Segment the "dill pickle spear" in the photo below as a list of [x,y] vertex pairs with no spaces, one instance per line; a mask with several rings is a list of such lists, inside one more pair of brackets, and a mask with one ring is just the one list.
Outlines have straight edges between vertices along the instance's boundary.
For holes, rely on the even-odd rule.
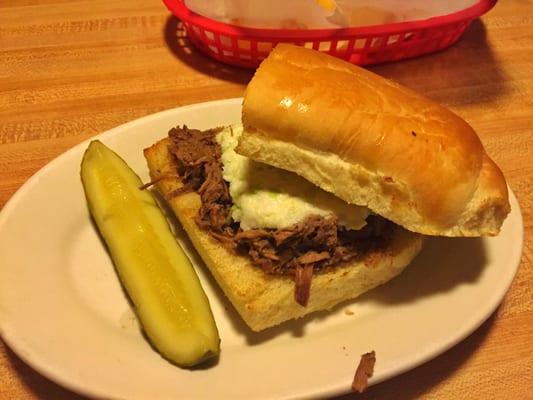
[[165,217],[149,191],[138,189],[143,183],[123,159],[99,141],[92,141],[85,153],[81,165],[81,177],[90,212],[107,245],[120,279],[135,307],[136,313],[147,336],[156,349],[167,359],[180,366],[192,366],[218,354],[220,340],[209,303],[191,263],[175,239]]

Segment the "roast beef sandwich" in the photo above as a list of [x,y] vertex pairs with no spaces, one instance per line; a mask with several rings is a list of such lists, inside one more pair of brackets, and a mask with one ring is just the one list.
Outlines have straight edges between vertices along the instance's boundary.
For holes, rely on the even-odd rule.
[[328,309],[345,300],[353,298],[395,277],[408,265],[421,249],[423,235],[454,236],[496,235],[509,211],[507,187],[502,173],[486,153],[477,135],[467,123],[447,109],[416,93],[359,67],[315,51],[289,45],[278,45],[258,69],[247,88],[243,103],[242,124],[202,131],[183,126],[171,129],[167,137],[145,150],[152,181],[178,218],[201,257],[228,298],[251,329],[260,330],[319,310]]

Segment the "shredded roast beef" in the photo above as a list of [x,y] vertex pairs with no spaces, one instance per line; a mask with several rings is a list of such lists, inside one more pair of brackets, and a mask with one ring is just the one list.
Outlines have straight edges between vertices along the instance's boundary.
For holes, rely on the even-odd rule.
[[379,217],[368,217],[366,226],[360,230],[349,230],[340,225],[335,217],[310,216],[303,221],[283,229],[256,229],[242,230],[231,217],[232,201],[227,183],[222,177],[221,149],[215,138],[220,129],[201,131],[185,127],[172,129],[169,133],[171,141],[170,150],[176,160],[179,174],[185,186],[173,192],[173,197],[191,191],[196,191],[200,195],[202,204],[196,219],[197,224],[223,243],[239,253],[248,254],[254,264],[268,273],[290,275],[295,279],[295,299],[300,305],[307,306],[313,272],[328,270],[342,263],[361,256],[371,249],[382,245],[386,240],[387,222]]
[[185,184],[170,195],[174,196],[193,191],[197,191],[201,198],[202,204],[196,219],[199,226],[212,232],[219,240],[228,242],[235,232],[235,226],[231,224],[230,212],[232,204],[227,182],[222,179],[222,165],[220,161],[221,150],[215,138],[216,134],[220,132],[220,128],[201,131],[184,127],[170,129],[169,136],[171,140],[170,150],[176,160],[178,168],[178,173]]
[[365,391],[368,386],[368,379],[373,376],[374,368],[376,360],[376,356],[375,351],[371,351],[362,355],[354,376],[352,384],[352,391],[361,393]]

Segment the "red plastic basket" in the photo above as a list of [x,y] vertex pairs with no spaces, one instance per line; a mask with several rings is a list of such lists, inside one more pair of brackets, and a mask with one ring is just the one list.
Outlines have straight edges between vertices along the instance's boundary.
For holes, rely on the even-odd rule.
[[353,28],[327,29],[263,29],[242,27],[228,24],[205,17],[193,12],[187,8],[183,0],[163,0],[169,10],[181,20],[184,25],[190,40],[195,46],[208,55],[222,62],[243,67],[256,68],[275,45],[281,42],[299,45],[328,53],[356,64],[363,65],[393,61],[413,57],[447,48],[458,40],[472,20],[487,12],[496,4],[497,0],[480,0],[475,5],[457,12],[424,20]]

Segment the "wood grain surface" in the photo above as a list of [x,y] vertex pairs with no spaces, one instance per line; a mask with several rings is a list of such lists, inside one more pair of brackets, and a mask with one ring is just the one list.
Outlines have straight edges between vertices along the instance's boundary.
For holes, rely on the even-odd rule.
[[[0,9],[0,208],[28,178],[56,156],[85,139],[125,122],[157,111],[191,103],[240,96],[253,73],[219,64],[200,54],[179,37],[178,21],[172,17],[159,0],[96,0],[80,1],[58,0],[1,0]],[[460,42],[446,51],[403,62],[372,67],[373,71],[396,80],[441,102],[465,118],[476,129],[488,152],[502,169],[521,206],[524,219],[526,240],[520,269],[502,305],[474,334],[439,357],[409,372],[371,388],[363,395],[346,395],[343,399],[520,399],[533,398],[533,300],[531,283],[533,276],[533,1],[508,0],[499,2],[489,14],[471,25]],[[30,368],[0,342],[0,399],[75,399],[82,398],[49,381]]]

